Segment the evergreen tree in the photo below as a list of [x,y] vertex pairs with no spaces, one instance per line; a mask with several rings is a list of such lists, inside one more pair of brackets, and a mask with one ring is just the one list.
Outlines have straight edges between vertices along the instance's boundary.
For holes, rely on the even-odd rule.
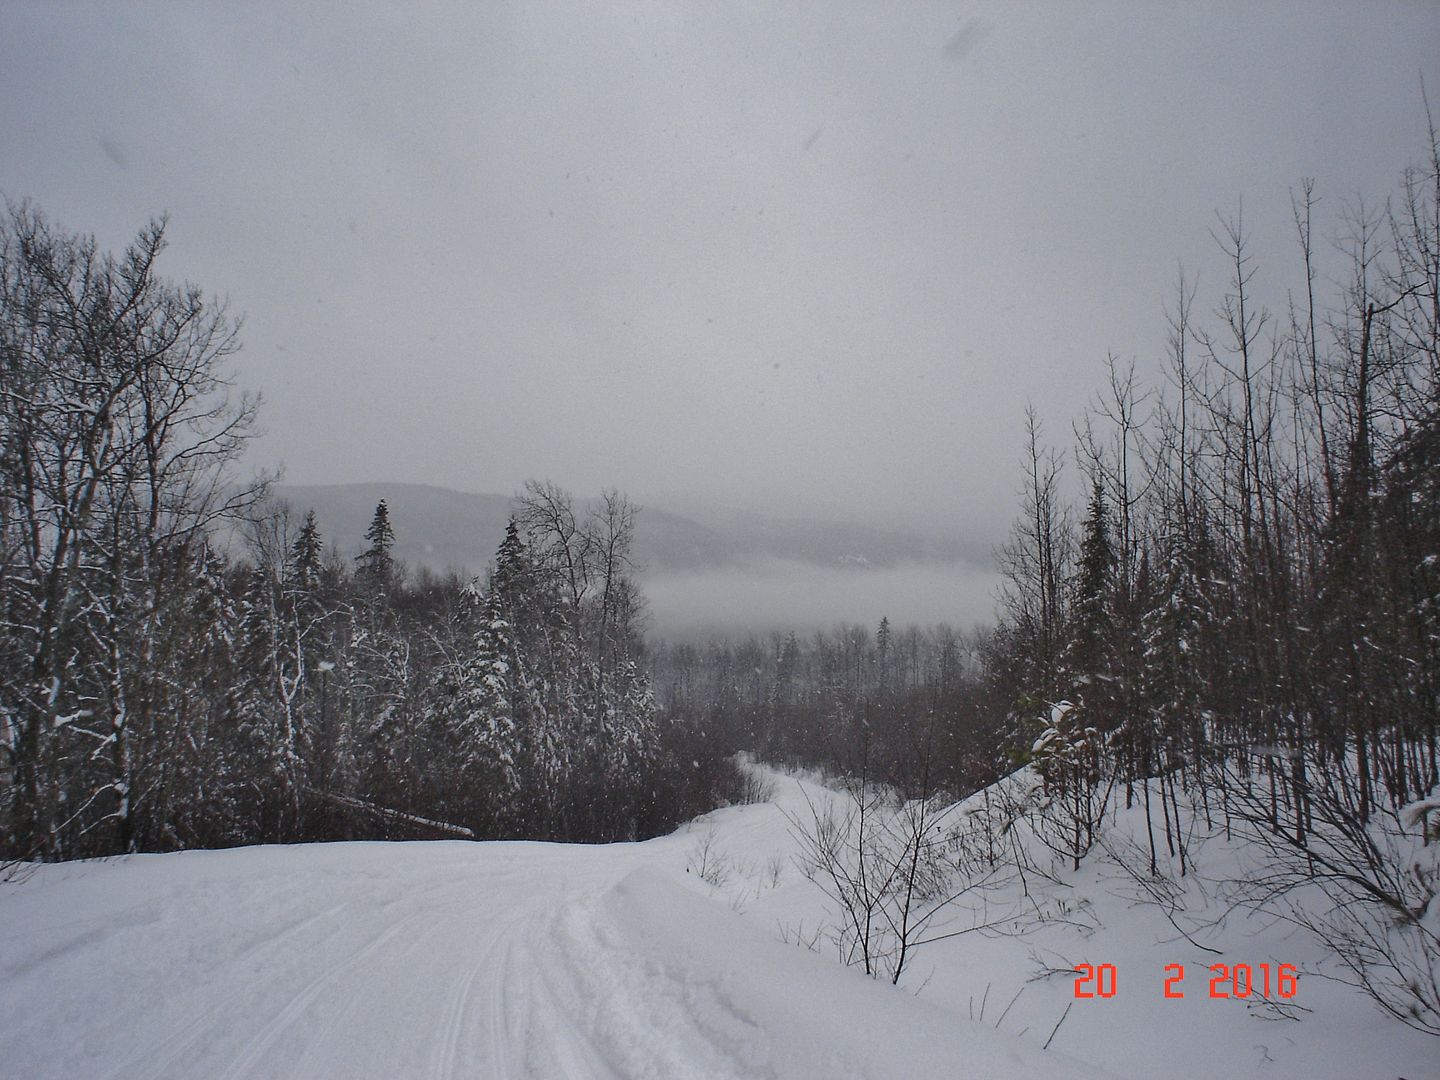
[[473,586],[466,595],[476,620],[472,653],[463,660],[457,681],[456,708],[449,725],[460,775],[465,789],[455,797],[455,811],[473,818],[478,815],[490,818],[485,824],[516,817],[514,798],[523,783],[519,733],[524,717],[522,692],[527,678],[512,628],[503,615],[499,599],[493,592],[483,597]]
[[509,520],[504,538],[497,550],[495,564],[489,580],[489,595],[497,599],[501,610],[513,616],[533,614],[537,588],[536,575],[525,544],[520,535],[516,518],[512,515]]
[[888,617],[882,617],[876,633],[876,653],[878,681],[880,689],[884,691],[889,689],[891,681],[892,633]]
[[305,594],[315,590],[321,581],[323,546],[314,511],[307,512],[301,529],[291,549],[288,569],[292,586]]
[[1112,677],[1110,654],[1114,634],[1112,598],[1116,559],[1110,532],[1108,508],[1101,480],[1097,477],[1092,486],[1092,494],[1082,529],[1079,559],[1071,608],[1070,634],[1064,661],[1067,676],[1080,690],[1078,697],[1093,709],[1105,695],[1101,685]]
[[575,740],[571,727],[580,712],[576,697],[578,653],[570,639],[572,624],[560,610],[560,597],[551,577],[537,568],[512,516],[498,550],[485,594],[474,594],[478,623],[474,637],[475,654],[465,673],[461,697],[471,761],[483,762],[504,801],[496,816],[522,835],[564,837],[562,801],[568,785]]
[[368,547],[357,559],[357,578],[373,588],[388,589],[393,582],[395,569],[392,553],[395,536],[390,520],[387,503],[383,499],[377,504],[372,521],[365,534]]

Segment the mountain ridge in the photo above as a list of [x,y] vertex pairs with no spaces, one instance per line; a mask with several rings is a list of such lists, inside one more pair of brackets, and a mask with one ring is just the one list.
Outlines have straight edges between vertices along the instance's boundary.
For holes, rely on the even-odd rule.
[[[679,514],[658,506],[640,504],[633,554],[642,575],[734,566],[766,560],[858,569],[891,567],[912,562],[977,561],[963,541],[930,539],[902,529],[891,530],[855,523],[789,518],[723,506],[704,516]],[[395,556],[408,564],[440,571],[455,569],[474,575],[484,571],[498,546],[516,502],[515,496],[468,492],[422,483],[366,481],[331,485],[276,485],[273,498],[288,505],[296,518],[313,509],[324,540],[349,556],[359,551],[376,503],[385,498],[396,534]]]

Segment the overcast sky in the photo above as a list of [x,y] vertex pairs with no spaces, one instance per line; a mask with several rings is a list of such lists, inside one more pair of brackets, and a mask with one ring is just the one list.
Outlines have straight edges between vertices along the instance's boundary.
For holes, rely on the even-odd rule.
[[118,247],[156,212],[171,214],[168,272],[226,296],[247,317],[238,380],[266,396],[256,464],[283,463],[291,483],[406,480],[503,493],[542,475],[584,494],[612,485],[658,503],[678,493],[886,514],[926,509],[996,539],[1015,509],[1023,407],[1032,400],[1058,440],[1101,377],[1107,350],[1148,363],[1163,347],[1163,305],[1180,259],[1208,286],[1224,281],[1209,230],[1241,197],[1273,283],[1289,274],[1289,190],[1312,175],[1332,209],[1359,191],[1381,199],[1425,146],[1420,77],[1440,97],[1440,3],[621,3],[547,3],[122,5],[0,3],[0,193],[37,202],[58,223]]

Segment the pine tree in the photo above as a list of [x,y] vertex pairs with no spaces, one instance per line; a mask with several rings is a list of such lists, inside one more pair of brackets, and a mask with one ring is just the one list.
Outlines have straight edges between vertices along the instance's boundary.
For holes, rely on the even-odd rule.
[[370,525],[364,535],[369,546],[357,559],[357,578],[373,588],[386,589],[393,583],[395,568],[392,553],[395,537],[386,501],[382,499],[377,505]]
[[1116,562],[1109,524],[1109,512],[1102,484],[1097,476],[1092,486],[1092,495],[1083,525],[1079,560],[1071,609],[1071,628],[1064,664],[1068,676],[1081,690],[1079,697],[1093,709],[1106,696],[1100,684],[1111,677],[1110,651],[1113,641],[1113,614],[1111,604]]
[[[507,754],[514,772],[514,788],[501,815],[528,836],[563,835],[561,801],[569,782],[575,738],[570,726],[580,713],[576,693],[580,657],[571,638],[571,622],[560,611],[560,598],[551,577],[537,568],[512,516],[498,550],[483,602],[475,639],[479,666],[471,675],[491,679],[494,684],[471,699],[473,730],[478,723],[486,727],[480,743],[499,761]],[[508,735],[510,746],[501,754],[500,740]],[[477,715],[487,709],[493,711],[488,718]]]
[[489,594],[498,600],[503,610],[514,613],[531,607],[535,590],[535,576],[526,546],[520,537],[517,519],[512,515],[509,520],[504,538],[497,550],[495,565],[489,581]]
[[1079,859],[1091,846],[1105,799],[1097,799],[1104,729],[1113,731],[1120,723],[1116,689],[1116,630],[1113,601],[1116,558],[1110,532],[1109,513],[1101,478],[1093,480],[1091,498],[1082,527],[1079,560],[1072,594],[1070,631],[1062,663],[1063,671],[1075,688],[1080,709],[1065,701],[1051,708],[1050,726],[1032,750],[1038,759],[1051,758],[1047,779],[1061,784],[1068,822],[1062,849],[1078,869]]
[[879,688],[884,691],[889,689],[891,681],[892,632],[888,617],[882,618],[876,632],[876,653],[878,673]]
[[304,593],[311,593],[321,581],[323,546],[314,511],[307,512],[301,529],[291,549],[289,567],[290,580],[293,587]]
[[519,732],[524,712],[517,718],[517,701],[527,679],[511,625],[506,621],[495,593],[483,596],[473,588],[465,596],[474,611],[477,625],[473,637],[473,652],[463,660],[457,681],[456,709],[449,726],[465,788],[457,810],[501,820],[515,813],[514,797],[522,785]]

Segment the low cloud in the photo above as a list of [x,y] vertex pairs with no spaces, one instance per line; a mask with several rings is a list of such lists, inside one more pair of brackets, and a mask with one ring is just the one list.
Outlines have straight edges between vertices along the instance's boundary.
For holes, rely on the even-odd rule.
[[947,623],[961,630],[992,622],[998,577],[992,569],[962,561],[909,563],[887,568],[833,567],[768,559],[739,566],[647,575],[640,581],[648,601],[651,635],[675,641],[792,631],[803,634],[843,622],[873,625],[886,616],[895,627]]

